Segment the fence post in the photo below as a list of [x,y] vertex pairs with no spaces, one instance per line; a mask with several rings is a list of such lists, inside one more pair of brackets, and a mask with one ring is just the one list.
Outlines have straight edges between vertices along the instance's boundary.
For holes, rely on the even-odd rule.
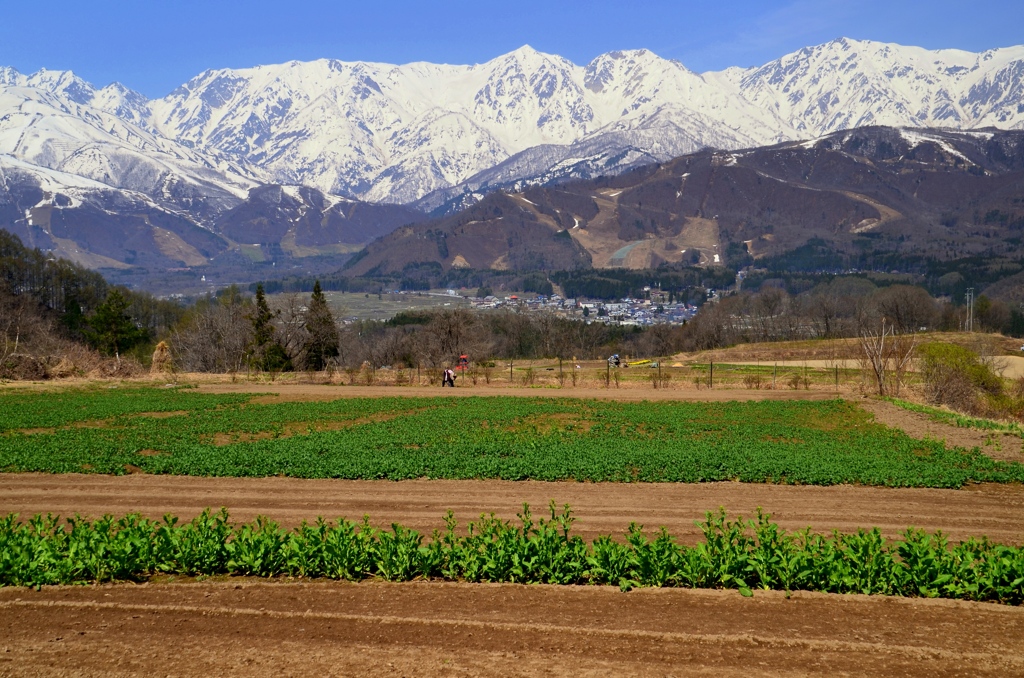
[[713,386],[713,360],[709,360],[709,389],[714,387]]

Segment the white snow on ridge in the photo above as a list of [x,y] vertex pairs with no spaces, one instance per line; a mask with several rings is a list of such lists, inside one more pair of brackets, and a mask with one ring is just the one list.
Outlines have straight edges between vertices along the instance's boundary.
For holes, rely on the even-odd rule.
[[913,149],[923,143],[931,143],[935,144],[948,154],[959,158],[969,163],[971,162],[968,158],[943,139],[935,135],[930,134],[917,130],[905,128],[900,128],[899,132],[902,137]]
[[28,76],[0,67],[0,151],[46,167],[80,174],[111,185],[156,194],[170,185],[177,191],[220,191],[237,199],[258,182],[314,186],[325,193],[373,201],[407,203],[501,168],[491,179],[530,180],[595,157],[614,158],[623,165],[645,158],[662,160],[706,147],[731,150],[818,137],[840,130],[864,126],[1024,129],[1024,45],[975,53],[842,39],[793,52],[761,67],[698,74],[646,50],[611,51],[582,66],[526,46],[480,65],[347,63],[330,59],[205,71],[162,99],[150,101],[116,83],[98,90],[69,71],[42,71]]
[[77,175],[41,167],[7,154],[0,154],[0,178],[5,172],[21,171],[32,175],[40,180],[40,188],[45,191],[54,192],[65,192],[71,189],[78,189],[99,191],[112,189],[108,185]]
[[[129,93],[120,98],[114,96],[118,91],[129,92],[116,84],[98,91],[69,72],[44,71],[27,77],[7,70],[0,84],[0,154],[26,162],[30,165],[84,178],[111,188],[135,191],[160,199],[172,195],[203,197],[221,195],[228,199],[242,199],[261,177],[258,171],[238,170],[245,162],[188,148],[158,133],[140,126],[130,119],[139,118],[148,103],[140,95]],[[117,112],[110,112],[94,107],[98,100],[100,104],[114,106]],[[121,105],[128,100],[143,104],[142,109]]]

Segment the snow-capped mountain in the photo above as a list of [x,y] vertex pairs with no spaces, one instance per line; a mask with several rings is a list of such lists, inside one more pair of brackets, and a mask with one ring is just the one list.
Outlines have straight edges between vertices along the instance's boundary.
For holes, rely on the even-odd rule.
[[990,126],[1024,129],[1024,46],[974,53],[842,39],[795,52],[761,67],[699,74],[645,50],[610,52],[583,66],[525,47],[479,65],[391,64],[326,60],[206,71],[162,99],[150,101],[116,83],[98,90],[69,72],[44,71],[28,76],[0,67],[0,151],[20,160],[143,193],[163,203],[207,199],[209,219],[238,203],[256,183],[307,185],[328,193],[366,201],[411,204],[427,209],[470,203],[489,189],[619,172],[642,163],[665,160],[705,148],[736,149],[817,137],[838,130],[868,125],[970,129]]
[[791,138],[795,133],[774,114],[764,112],[728,88],[713,84],[674,61],[665,60],[645,50],[605,54],[584,67],[525,47],[481,65],[457,66],[417,63],[400,66],[327,60],[205,72],[162,100],[151,103],[151,127],[194,148],[212,149],[240,157],[273,173],[279,180],[316,186],[322,190],[372,201],[411,202],[433,191],[451,187],[533,146],[567,146],[610,134],[648,136],[643,150],[662,160],[706,146],[734,147],[755,145]]
[[187,211],[201,220],[208,220],[244,199],[249,189],[269,179],[263,171],[249,166],[243,158],[227,157],[216,152],[191,149],[147,127],[150,101],[117,83],[98,90],[70,72],[42,71],[27,77],[11,69],[0,69],[0,155],[47,170],[89,179],[105,187],[141,193],[167,207]]
[[969,129],[991,126],[1007,129],[1024,129],[1024,45],[975,53],[957,50],[933,50],[843,38],[823,45],[802,49],[756,69],[733,69],[706,75],[707,79],[730,87],[744,99],[777,116],[804,137],[818,137],[834,131],[872,125]]

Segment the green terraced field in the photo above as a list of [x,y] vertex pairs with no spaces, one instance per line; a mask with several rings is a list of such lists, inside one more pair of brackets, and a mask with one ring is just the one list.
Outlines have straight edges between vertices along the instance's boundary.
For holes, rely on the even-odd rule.
[[284,476],[351,479],[474,478],[604,481],[691,482],[722,480],[829,485],[844,483],[894,486],[959,487],[968,482],[1024,482],[1024,465],[993,461],[976,450],[948,449],[940,442],[917,440],[873,422],[857,405],[840,400],[736,403],[668,402],[640,403],[508,397],[448,398],[351,398],[328,402],[252,403],[252,395],[206,395],[185,389],[121,388],[39,393],[0,393],[0,471],[87,472],[121,474],[138,469],[150,473],[219,476]]

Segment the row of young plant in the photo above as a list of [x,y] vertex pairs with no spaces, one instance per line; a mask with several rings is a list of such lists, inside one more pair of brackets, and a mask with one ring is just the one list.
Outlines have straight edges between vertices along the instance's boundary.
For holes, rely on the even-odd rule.
[[618,585],[623,591],[640,586],[738,589],[744,596],[760,589],[956,598],[1018,605],[1024,602],[1024,548],[993,544],[984,539],[950,545],[944,536],[908,528],[901,539],[887,541],[877,529],[849,534],[822,535],[805,530],[790,534],[759,511],[756,520],[728,520],[724,511],[709,513],[700,525],[705,540],[694,546],[681,545],[664,529],[650,536],[633,523],[622,542],[602,535],[589,544],[571,532],[573,518],[567,504],[559,514],[552,501],[549,519],[534,520],[526,504],[516,524],[485,515],[462,531],[449,511],[445,531],[435,531],[432,539],[396,524],[388,531],[342,519],[332,523],[321,519],[288,531],[264,517],[242,525],[231,525],[227,511],[205,512],[183,525],[170,515],[157,522],[132,514],[119,519],[108,516],[94,521],[37,516],[21,524],[14,514],[0,520],[0,585],[30,586],[144,579],[159,574],[311,577],[356,581],[371,578],[400,582],[419,578],[482,582]]

